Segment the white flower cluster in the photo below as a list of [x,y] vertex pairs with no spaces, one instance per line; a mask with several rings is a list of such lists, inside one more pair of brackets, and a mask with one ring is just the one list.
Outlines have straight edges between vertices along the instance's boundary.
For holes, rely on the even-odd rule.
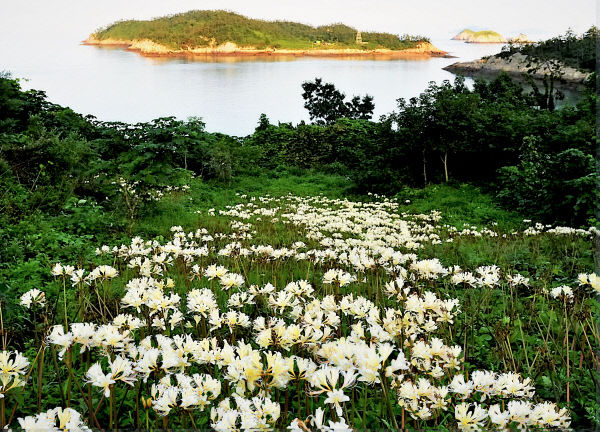
[[0,351],[0,399],[4,398],[7,392],[20,387],[24,387],[26,383],[22,377],[26,375],[28,367],[30,363],[29,360],[17,351]]
[[175,375],[176,384],[172,384],[172,375],[167,375],[157,384],[153,384],[151,393],[153,400],[152,404],[155,411],[163,416],[168,415],[173,408],[180,407],[187,410],[194,409],[204,410],[207,407],[220,395],[221,389],[221,381],[204,374],[194,374],[191,376],[179,373]]
[[60,263],[56,263],[53,267],[51,273],[53,276],[65,279],[69,277],[73,286],[83,283],[90,284],[97,281],[103,281],[112,279],[118,276],[118,271],[114,267],[106,265],[100,265],[95,268],[86,275],[84,269],[77,269],[73,266],[67,265],[63,265]]
[[[469,269],[443,265],[439,259],[419,256],[426,244],[437,244],[464,235],[493,237],[498,233],[469,226],[459,232],[441,224],[439,211],[423,215],[400,214],[398,202],[386,199],[369,203],[289,196],[277,199],[267,196],[232,206],[218,213],[231,219],[226,232],[212,232],[204,227],[188,233],[178,226],[171,228],[172,238],[165,242],[146,241],[136,236],[129,245],[97,248],[99,259],[111,260],[112,265],[97,266],[86,275],[84,271],[56,263],[51,273],[80,287],[114,284],[124,289],[115,316],[51,328],[46,340],[57,348],[61,359],[68,350],[91,353],[96,359],[86,372],[86,381],[107,397],[114,387],[148,383],[140,389],[155,414],[166,417],[174,410],[210,413],[210,426],[216,430],[261,430],[281,426],[281,408],[275,395],[289,391],[302,400],[311,398],[313,408],[306,419],[287,419],[290,430],[347,430],[351,396],[368,392],[401,407],[408,417],[432,424],[453,411],[460,429],[524,427],[566,427],[570,422],[568,412],[550,403],[533,404],[534,390],[531,380],[514,373],[499,373],[482,370],[464,372],[462,347],[443,340],[460,312],[460,302],[437,288],[460,285],[492,290],[502,285],[514,291],[535,284],[528,277],[492,265]],[[285,225],[294,233],[287,245],[258,244],[254,237],[270,224]],[[597,275],[580,275],[580,284],[597,288]],[[553,297],[569,296],[565,286],[560,288]],[[294,267],[293,273],[279,272],[285,264]]]
[[28,309],[32,307],[44,307],[46,304],[46,300],[45,293],[35,288],[30,290],[23,294],[20,298],[20,304]]
[[217,431],[229,431],[242,430],[246,431],[267,430],[272,430],[274,424],[280,416],[280,407],[278,403],[274,402],[269,398],[255,397],[248,400],[234,394],[236,407],[232,409],[230,397],[225,399],[215,407],[211,408],[211,427]]
[[142,193],[139,190],[140,181],[129,181],[121,177],[116,181],[112,181],[111,184],[117,186],[119,192],[129,198],[135,197],[143,199],[147,201],[160,201],[166,194],[170,194],[176,192],[186,192],[190,189],[190,185],[175,186],[169,185],[148,190]]
[[578,274],[578,280],[580,285],[591,288],[596,294],[600,293],[600,276],[594,272],[589,274]]
[[58,407],[33,416],[28,416],[18,419],[19,424],[23,431],[28,432],[91,432],[90,428],[86,426],[82,419],[81,414],[71,408],[62,408]]
[[508,402],[504,411],[499,404],[493,405],[487,410],[477,403],[461,403],[455,406],[455,417],[460,431],[468,431],[481,430],[489,418],[488,428],[494,430],[507,430],[510,424],[516,424],[519,430],[526,430],[533,427],[543,430],[555,429],[564,430],[569,428],[568,414],[566,408],[558,409],[554,403],[544,402],[535,405],[527,401],[512,400]]
[[573,302],[574,297],[574,293],[571,287],[564,285],[553,288],[548,292],[552,298],[565,300],[565,301],[570,303]]

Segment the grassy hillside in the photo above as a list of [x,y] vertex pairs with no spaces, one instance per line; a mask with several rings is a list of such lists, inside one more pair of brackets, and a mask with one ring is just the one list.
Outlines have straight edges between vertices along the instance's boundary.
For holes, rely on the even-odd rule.
[[422,41],[427,41],[426,37],[405,35],[401,37],[387,33],[362,32],[362,44],[356,44],[357,29],[341,24],[337,24],[315,27],[298,23],[283,21],[267,21],[248,18],[235,13],[224,11],[192,11],[184,13],[145,21],[130,20],[115,23],[93,35],[99,40],[114,39],[132,40],[137,39],[148,39],[173,49],[183,49],[216,46],[230,41],[241,46],[253,46],[259,48],[300,49],[334,49],[338,48],[375,49],[385,48],[397,50],[412,48]]

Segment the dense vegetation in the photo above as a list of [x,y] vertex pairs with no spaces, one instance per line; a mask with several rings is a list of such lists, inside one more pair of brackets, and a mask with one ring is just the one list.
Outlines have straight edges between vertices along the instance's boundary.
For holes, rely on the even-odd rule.
[[269,48],[282,49],[334,49],[349,48],[369,50],[384,48],[395,50],[414,48],[421,42],[428,41],[426,37],[405,35],[400,37],[389,33],[362,32],[362,44],[356,43],[357,29],[341,24],[337,24],[315,27],[298,23],[283,21],[267,21],[248,18],[232,12],[222,11],[191,11],[148,21],[139,21],[133,20],[117,22],[95,33],[95,37],[100,40],[109,39],[131,40],[148,39],[176,50],[192,48],[217,46],[227,42],[232,42],[240,46],[251,46],[261,49]]
[[[354,193],[374,192],[394,194],[408,186],[417,187],[447,181],[473,182],[496,195],[500,203],[512,210],[527,209],[528,215],[542,221],[579,225],[594,223],[597,195],[594,150],[596,106],[593,80],[578,105],[552,111],[539,109],[539,103],[505,75],[491,82],[478,82],[471,91],[460,78],[454,83],[431,84],[419,97],[399,101],[398,109],[378,122],[337,118],[345,114],[340,112],[320,124],[272,124],[263,115],[254,134],[244,138],[208,133],[200,120],[179,121],[169,117],[135,125],[101,122],[48,102],[41,91],[21,91],[18,82],[7,77],[1,79],[0,157],[2,190],[0,201],[3,227],[39,212],[62,214],[65,205],[92,197],[102,208],[117,210],[118,187],[113,184],[120,177],[138,183],[143,192],[186,184],[192,176],[227,181],[245,173],[291,167],[347,176]],[[319,100],[306,96],[309,110],[318,105]],[[317,80],[310,89],[324,88]],[[99,218],[101,226],[107,219]]]
[[[254,134],[245,139],[245,144],[266,152],[257,154],[261,165],[273,168],[279,164],[303,167],[319,167],[327,172],[348,174],[355,183],[358,193],[366,187],[373,191],[394,194],[405,185],[418,186],[445,181],[475,182],[495,193],[503,204],[512,209],[523,209],[540,220],[582,225],[593,221],[598,200],[594,159],[595,115],[595,96],[591,86],[577,106],[569,106],[559,110],[540,109],[541,100],[527,93],[505,75],[491,82],[478,82],[471,91],[460,77],[453,83],[432,84],[419,97],[398,101],[398,110],[377,122],[343,119],[319,118],[328,125],[290,124],[271,125],[264,117]],[[309,109],[321,107],[316,99]]]
[[[600,424],[595,368],[600,340],[593,289],[594,254],[591,225],[597,225],[598,171],[594,160],[596,116],[595,80],[590,80],[577,105],[551,110],[538,94],[530,94],[506,76],[468,88],[462,79],[431,85],[416,98],[398,101],[398,110],[372,122],[373,100],[368,96],[346,99],[333,85],[317,80],[303,84],[306,106],[316,124],[272,124],[262,115],[254,133],[244,138],[206,132],[200,119],[163,118],[135,125],[103,122],[49,102],[42,91],[23,91],[18,81],[6,75],[0,77],[0,318],[2,349],[22,351],[31,363],[26,387],[0,388],[0,425],[57,406],[70,406],[83,414],[89,426],[167,428],[210,427],[210,412],[173,407],[165,418],[165,387],[152,396],[151,385],[169,372],[162,362],[145,385],[137,373],[135,388],[119,381],[99,392],[103,371],[120,351],[95,347],[85,353],[77,341],[66,342],[56,329],[46,350],[38,349],[52,325],[85,321],[95,330],[127,310],[123,297],[147,270],[123,258],[146,257],[160,268],[154,274],[168,298],[188,298],[190,290],[210,287],[222,317],[279,318],[287,327],[298,321],[289,309],[274,308],[268,296],[254,295],[255,303],[233,306],[270,281],[283,296],[292,292],[287,283],[305,278],[316,291],[292,294],[303,304],[340,305],[340,324],[332,324],[332,342],[346,336],[362,359],[382,355],[359,341],[356,324],[364,325],[366,340],[383,337],[373,322],[342,311],[362,307],[358,295],[374,303],[367,315],[406,309],[399,278],[419,297],[430,291],[440,299],[458,299],[461,308],[452,325],[440,321],[430,334],[460,348],[459,370],[439,379],[418,360],[406,373],[416,382],[426,376],[437,386],[449,385],[452,376],[466,374],[466,389],[478,369],[495,371],[478,376],[496,382],[503,371],[530,377],[537,390],[536,403],[547,399],[568,410],[576,430]],[[474,392],[465,403],[450,395],[445,408],[427,405],[444,391],[415,408],[400,391],[400,372],[382,373],[392,362],[376,358],[376,382],[349,380],[342,415],[322,396],[309,395],[315,385],[296,378],[293,386],[270,388],[272,381],[260,381],[265,395],[282,406],[280,415],[267,421],[282,428],[322,407],[328,419],[361,427],[454,427],[456,420],[491,428],[492,404],[506,399],[496,387],[487,402]],[[132,343],[140,347],[143,334],[176,338],[186,333],[200,339],[207,335],[209,321],[178,304],[151,319],[150,300],[130,322],[148,321],[132,333]],[[219,320],[222,326],[209,330],[220,350],[241,340],[259,351],[254,330]],[[185,373],[203,373],[219,381],[221,395],[230,395],[239,383],[224,367],[183,366]],[[220,288],[228,279],[210,280],[209,263],[224,265],[241,285],[229,291]],[[290,351],[274,338],[269,350],[313,359],[313,354],[298,344]],[[381,244],[392,247],[408,273],[384,263]],[[77,281],[54,265],[58,261],[82,270],[87,282]],[[196,258],[198,269],[184,256],[208,241],[207,254]],[[404,334],[392,337],[394,365],[398,366]],[[339,270],[345,282],[327,283],[329,270]],[[151,241],[149,252],[138,252],[142,244],[135,235]],[[388,232],[390,220],[404,233],[400,244],[395,231]],[[586,229],[550,228],[544,224],[567,224]],[[395,199],[382,201],[366,192],[384,193]],[[28,296],[30,310],[18,305],[25,292]],[[91,362],[100,361],[100,371],[90,375]],[[417,358],[410,341],[407,358]],[[259,390],[239,390],[248,398]],[[131,245],[115,253],[111,248],[123,244]],[[214,417],[223,420],[223,406]]]
[[557,60],[566,65],[586,71],[592,72],[596,70],[597,48],[597,44],[599,33],[599,29],[594,26],[582,35],[578,35],[571,31],[553,38],[531,44],[510,44],[505,46],[499,56],[506,57],[518,52],[540,61]]
[[[363,97],[355,96],[349,101],[345,101],[345,95],[336,89],[334,85],[330,83],[323,83],[322,79],[318,78],[313,82],[304,82],[302,85],[303,92],[302,96],[305,101],[304,107],[308,110],[310,119],[317,124],[334,124],[339,118],[371,120],[374,108],[373,97],[367,95]],[[261,118],[259,122],[263,122],[267,119]]]

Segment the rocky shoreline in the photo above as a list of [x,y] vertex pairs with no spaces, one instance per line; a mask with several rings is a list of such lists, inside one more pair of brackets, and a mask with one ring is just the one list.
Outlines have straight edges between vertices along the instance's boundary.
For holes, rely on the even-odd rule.
[[[472,76],[477,75],[495,75],[503,71],[509,74],[521,76],[531,68],[526,65],[528,64],[527,57],[519,52],[505,59],[497,56],[493,56],[469,62],[457,62],[443,68],[445,70],[455,73]],[[562,80],[568,83],[576,85],[583,84],[590,74],[586,72],[567,66],[562,66]],[[541,68],[531,75],[537,79],[543,79],[550,71],[546,68]]]
[[254,47],[241,47],[231,42],[212,47],[193,48],[182,50],[174,50],[150,40],[123,40],[111,39],[99,40],[92,36],[82,42],[83,45],[122,47],[127,50],[137,52],[145,56],[175,57],[190,56],[204,56],[208,55],[217,56],[221,55],[234,56],[269,56],[273,55],[294,56],[358,56],[371,56],[395,58],[416,57],[441,57],[448,56],[447,52],[439,49],[428,42],[420,43],[417,47],[403,50],[380,49],[374,50],[344,49],[312,49],[308,50],[274,49],[258,49]]

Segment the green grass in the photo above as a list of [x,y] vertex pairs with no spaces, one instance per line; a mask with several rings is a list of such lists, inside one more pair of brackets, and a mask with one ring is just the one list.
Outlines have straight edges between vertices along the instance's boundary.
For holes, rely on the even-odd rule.
[[144,21],[131,20],[117,22],[95,33],[95,37],[100,40],[111,39],[129,40],[148,39],[176,50],[181,49],[216,46],[230,41],[240,46],[252,46],[257,48],[300,49],[340,49],[344,48],[367,49],[387,48],[397,50],[415,47],[419,42],[428,41],[426,37],[405,35],[401,37],[389,33],[367,32],[362,33],[363,44],[356,44],[357,29],[341,24],[335,24],[317,27],[293,22],[251,19],[235,13],[224,11],[190,11],[185,13]]
[[[537,236],[509,235],[513,230],[523,230],[527,225],[520,214],[503,210],[494,204],[493,197],[475,186],[464,184],[448,184],[416,189],[406,188],[397,196],[400,212],[417,213],[442,212],[440,223],[462,229],[465,224],[489,228],[500,233],[499,237],[454,236],[454,242],[428,243],[416,252],[420,259],[437,258],[446,266],[459,265],[464,269],[473,271],[477,266],[494,264],[501,267],[504,275],[518,273],[531,279],[532,288],[520,288],[514,292],[507,284],[489,290],[445,283],[427,283],[424,287],[442,297],[459,298],[462,310],[452,326],[442,331],[449,343],[463,346],[466,354],[465,370],[485,369],[518,372],[533,378],[539,396],[565,405],[564,389],[567,381],[563,342],[565,335],[562,305],[540,294],[540,290],[564,284],[574,285],[577,273],[589,273],[593,267],[592,252],[589,240],[570,236],[562,237],[546,234]],[[218,210],[248,201],[248,197],[293,195],[304,196],[324,195],[330,198],[350,198],[351,184],[344,176],[320,174],[311,170],[283,169],[265,172],[259,176],[241,175],[227,183],[195,179],[190,182],[190,191],[167,195],[159,202],[142,209],[133,227],[133,234],[165,244],[172,235],[169,228],[178,224],[187,232],[202,228],[227,235],[233,232],[230,216],[219,216]],[[73,227],[62,227],[61,237],[44,249],[33,259],[29,256],[13,264],[7,281],[10,286],[3,294],[6,305],[4,319],[13,339],[32,332],[29,320],[16,306],[10,307],[20,294],[32,288],[42,288],[51,299],[61,299],[62,288],[49,275],[50,266],[58,261],[88,268],[93,264],[112,264],[114,259],[94,255],[93,250],[103,244],[116,245],[129,243],[123,228],[101,239],[81,236],[74,223]],[[571,353],[571,406],[575,425],[590,425],[593,407],[588,401],[594,390],[594,381],[588,376],[593,366],[585,336],[586,324],[577,317],[590,313],[590,299],[585,299],[574,308],[571,335],[577,343]],[[233,258],[219,258],[219,263],[244,276],[248,283],[263,285],[270,282],[281,288],[292,280],[307,279],[316,287],[321,286],[322,274],[330,264],[317,267],[306,261],[259,262]],[[249,244],[288,247],[295,241],[305,241],[310,248],[319,247],[318,241],[306,239],[303,230],[266,217],[259,221],[252,217],[253,227],[256,232]],[[116,306],[124,292],[124,281],[134,273],[121,263],[122,275],[107,286],[105,301]],[[174,266],[167,276],[173,277],[179,294],[183,295],[193,287],[215,285],[209,282],[193,282],[181,267]],[[369,296],[368,287],[382,287],[389,277],[381,272],[364,273],[369,281],[352,286],[353,294]],[[372,388],[366,412],[371,424],[378,424],[384,398]],[[52,220],[39,225],[43,230],[38,236],[48,239],[64,220]],[[33,412],[34,386],[28,386],[24,399],[30,404],[19,408],[19,412]],[[88,249],[88,255],[75,261],[66,248],[76,240],[78,250]],[[124,393],[121,388],[118,400],[124,400],[126,408],[133,412],[134,392]],[[44,400],[61,403],[55,386],[51,385]],[[116,222],[118,215],[106,213],[97,218]],[[218,297],[221,309],[225,309],[227,295],[221,291]],[[78,300],[74,290],[69,292],[69,304],[76,305]],[[37,355],[33,344],[26,353],[31,359]],[[439,230],[443,241],[449,233],[442,226]],[[59,302],[54,312],[60,317],[63,304]],[[216,242],[221,246],[231,240],[224,237]],[[573,366],[580,358],[585,359],[581,368]],[[46,366],[47,377],[53,367],[48,359]],[[451,416],[442,420],[444,426],[452,423]],[[207,213],[210,208],[217,210],[215,217]],[[106,406],[99,411],[106,421]],[[370,197],[351,197],[357,200],[370,200]],[[78,409],[85,411],[84,403],[79,401]],[[131,424],[132,419],[123,417],[124,424]],[[37,230],[38,226],[31,226],[32,236]],[[26,347],[27,341],[18,341]]]
[[[172,225],[181,225],[186,229],[192,229],[199,222],[195,210],[205,212],[211,208],[221,208],[241,202],[240,195],[260,196],[264,195],[279,196],[289,194],[304,196],[324,195],[330,198],[352,197],[350,192],[352,184],[343,176],[325,174],[307,170],[294,169],[293,173],[287,170],[266,172],[258,176],[242,176],[235,178],[229,183],[210,181],[194,180],[190,192],[168,196],[161,201],[151,213],[142,215],[134,227],[135,232],[141,235],[155,235],[167,233]],[[468,184],[430,185],[425,188],[406,188],[396,196],[402,205],[401,210],[410,213],[428,213],[433,210],[440,211],[443,216],[443,222],[460,229],[466,225],[493,226],[506,231],[525,228],[522,215],[503,209],[496,204],[492,195],[482,192],[480,188]]]
[[[466,184],[457,184],[447,185],[442,184],[438,185],[431,185],[422,189],[407,188],[397,196],[406,204],[406,210],[415,213],[427,213],[433,210],[441,211],[445,222],[460,229],[466,224],[482,226],[497,223],[498,227],[506,230],[518,228],[523,228],[522,216],[517,213],[500,208],[494,201],[493,196],[482,192],[479,188]],[[411,203],[405,203],[407,199]]]
[[[256,196],[280,196],[290,194],[302,196],[312,196],[321,194],[330,198],[362,198],[349,196],[350,184],[344,177],[294,169],[293,174],[286,170],[265,173],[259,176],[240,176],[229,183],[194,181],[189,193],[167,196],[149,213],[143,214],[134,226],[134,236],[166,238],[172,225],[180,225],[186,230],[193,230],[200,227],[229,233],[228,217],[210,216],[206,213],[210,208],[220,209],[243,202],[241,195]],[[526,275],[550,280],[571,274],[575,271],[584,272],[593,266],[592,250],[587,239],[570,238],[566,244],[561,237],[549,236],[525,236],[521,235],[495,238],[466,236],[455,242],[426,246],[423,252],[425,256],[438,258],[447,265],[457,264],[469,268],[484,265],[494,264],[521,272]],[[494,197],[475,186],[467,184],[450,184],[446,185],[432,185],[422,189],[406,188],[396,196],[401,205],[399,211],[414,214],[441,212],[442,217],[439,223],[449,225],[461,230],[475,226],[480,228],[485,227],[503,233],[526,229],[531,224],[523,221],[526,216],[500,208],[494,201]],[[291,239],[287,237],[285,229],[278,231],[269,226],[261,237],[265,243],[280,244],[289,244]]]
[[414,214],[440,211],[442,216],[440,223],[449,225],[461,230],[475,226],[480,228],[484,227],[509,235],[505,238],[476,237],[470,236],[462,237],[452,243],[444,243],[437,245],[426,245],[425,254],[432,258],[437,257],[447,265],[456,264],[469,268],[485,265],[494,264],[510,269],[515,269],[526,275],[547,279],[560,278],[573,273],[574,269],[582,272],[593,267],[593,251],[588,240],[569,236],[569,241],[553,236],[512,236],[508,234],[514,231],[522,231],[536,222],[524,222],[525,216],[516,212],[505,210],[497,205],[493,196],[484,192],[478,187],[467,184],[439,184],[419,189],[405,188],[397,197],[403,205],[401,211]]
[[343,197],[351,185],[345,177],[295,169],[291,172],[286,170],[265,172],[257,176],[243,176],[237,177],[226,183],[196,179],[192,182],[190,192],[177,194],[167,197],[161,201],[151,213],[142,215],[135,225],[134,232],[140,235],[166,235],[172,225],[180,225],[185,229],[195,229],[202,218],[195,211],[205,212],[211,208],[222,209],[229,205],[234,205],[242,201],[239,195],[260,196],[268,195],[279,196],[290,194],[304,196],[310,196],[322,194],[331,198]]

